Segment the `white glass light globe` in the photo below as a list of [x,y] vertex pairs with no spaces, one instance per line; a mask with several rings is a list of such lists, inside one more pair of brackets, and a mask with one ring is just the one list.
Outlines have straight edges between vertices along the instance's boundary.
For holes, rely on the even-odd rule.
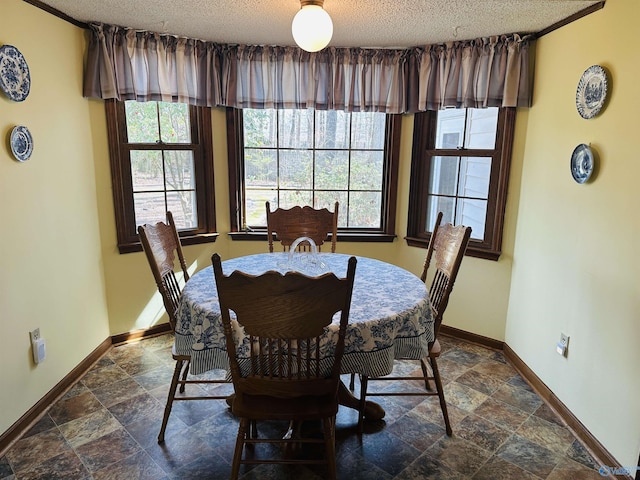
[[295,16],[292,23],[292,32],[294,39],[300,48],[309,52],[316,52],[327,46],[332,37],[333,31],[333,26],[332,21],[329,15],[321,6],[315,5],[305,5]]

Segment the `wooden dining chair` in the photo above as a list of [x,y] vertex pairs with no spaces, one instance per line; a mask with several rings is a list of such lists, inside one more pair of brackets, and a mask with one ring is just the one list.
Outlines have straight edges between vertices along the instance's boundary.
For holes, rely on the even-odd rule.
[[[273,252],[274,231],[284,250],[288,251],[293,242],[300,237],[309,237],[314,241],[318,249],[321,250],[321,246],[330,236],[331,246],[331,253],[335,253],[336,248],[339,202],[335,202],[334,211],[330,212],[327,208],[315,209],[310,206],[296,206],[289,209],[278,208],[272,212],[270,208],[270,204],[267,200],[266,207],[267,229],[269,252]],[[309,243],[303,243],[297,248],[305,250],[310,248]]]
[[[224,276],[219,255],[214,253],[212,260],[235,393],[231,408],[240,421],[233,460],[231,478],[237,480],[241,464],[277,463],[292,464],[326,464],[329,478],[336,479],[335,436],[335,418],[338,408],[338,387],[356,265],[356,257],[349,258],[346,278],[339,278],[330,272],[318,277],[309,277],[297,272],[280,273],[273,270],[257,276],[235,271],[228,276]],[[276,458],[266,458],[253,454],[244,454],[247,445],[293,443],[325,445],[325,458],[297,458],[281,455]],[[303,436],[293,439],[288,436],[275,438],[257,430],[256,421],[281,421],[288,425],[290,421],[317,420],[322,422],[323,438]],[[321,346],[321,337],[326,336],[327,329],[335,343],[326,349]],[[339,324],[331,324],[336,312],[341,312]]]
[[[437,365],[437,359],[440,355],[441,351],[438,335],[444,314],[465,252],[471,235],[471,227],[455,226],[449,223],[441,225],[443,213],[439,211],[429,244],[421,278],[425,282],[431,277],[431,284],[429,288],[429,300],[434,320],[434,340],[429,343],[428,356],[419,361],[423,376],[399,376],[371,377],[361,375],[361,386],[359,416],[359,428],[362,432],[366,396],[395,396],[438,395],[444,419],[447,436],[451,436],[452,431],[448,415],[441,377]],[[417,391],[367,392],[367,388],[370,381],[419,381],[424,383],[425,390]],[[354,389],[354,374],[351,378],[350,389]],[[432,379],[436,387],[435,393],[431,388],[430,383]],[[431,368],[430,374],[427,362]],[[399,360],[408,360],[403,358]]]
[[[167,223],[146,224],[138,227],[139,236],[167,314],[172,332],[176,330],[176,315],[181,293],[181,283],[188,281],[189,276],[178,232],[171,212],[167,212]],[[176,354],[175,343],[172,349],[172,356],[176,362],[158,438],[159,443],[164,442],[164,435],[174,401],[213,399],[226,399],[228,395],[198,396],[175,396],[179,385],[179,393],[184,393],[186,384],[207,384],[230,383],[226,380],[198,380],[188,379],[191,356],[187,355]]]

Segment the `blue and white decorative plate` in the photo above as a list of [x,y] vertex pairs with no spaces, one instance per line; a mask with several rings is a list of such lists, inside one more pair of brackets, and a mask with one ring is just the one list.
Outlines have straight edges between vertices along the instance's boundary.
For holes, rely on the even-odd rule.
[[594,157],[591,148],[585,144],[579,144],[574,150],[571,157],[571,173],[575,181],[580,184],[584,183],[591,177],[594,166]]
[[607,95],[608,87],[606,71],[600,65],[593,65],[584,72],[579,81],[576,93],[576,107],[582,118],[590,119],[597,115],[604,105]]
[[23,126],[15,126],[11,133],[10,140],[11,150],[16,160],[23,162],[29,159],[33,150],[33,139],[27,127]]
[[19,102],[25,100],[29,94],[31,81],[27,63],[20,51],[15,47],[11,45],[4,45],[0,47],[0,87],[10,99]]

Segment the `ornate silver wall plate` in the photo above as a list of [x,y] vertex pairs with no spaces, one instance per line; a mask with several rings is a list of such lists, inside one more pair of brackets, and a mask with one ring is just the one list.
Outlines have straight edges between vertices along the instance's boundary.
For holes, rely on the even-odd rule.
[[26,126],[17,126],[12,129],[10,140],[11,152],[18,161],[23,162],[29,159],[33,150],[33,140],[30,132]]
[[584,72],[579,81],[576,93],[576,107],[582,118],[588,119],[592,118],[598,114],[604,105],[608,91],[608,84],[605,70],[600,65],[593,65]]
[[587,144],[579,144],[574,150],[571,157],[571,173],[575,181],[580,184],[585,183],[591,176],[594,166],[594,159],[592,150]]

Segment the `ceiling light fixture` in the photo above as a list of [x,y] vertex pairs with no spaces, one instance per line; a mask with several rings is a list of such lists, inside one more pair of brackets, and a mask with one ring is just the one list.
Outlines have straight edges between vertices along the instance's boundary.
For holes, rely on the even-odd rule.
[[330,16],[323,8],[324,0],[300,0],[301,8],[294,18],[292,24],[292,32],[294,39],[299,47],[308,52],[315,52],[320,50],[327,46],[332,37],[333,31],[333,24]]

